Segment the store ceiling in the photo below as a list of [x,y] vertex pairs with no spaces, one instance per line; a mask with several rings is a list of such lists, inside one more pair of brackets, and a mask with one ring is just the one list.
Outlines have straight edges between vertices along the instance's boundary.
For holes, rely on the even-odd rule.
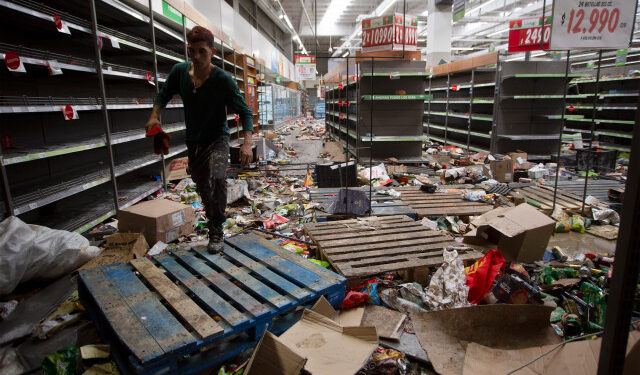
[[[389,14],[402,11],[405,4],[408,13],[419,17],[419,31],[418,48],[426,49],[427,0],[265,0],[272,4],[275,14],[280,14],[280,3],[307,50],[311,53],[327,56],[330,45],[332,48],[331,56],[340,57],[349,49],[353,50],[359,48],[360,38],[356,31],[360,24],[359,19],[366,18],[375,14]],[[465,17],[454,23],[452,35],[452,55],[454,59],[485,53],[491,48],[498,50],[506,49],[508,36],[507,30],[509,21],[530,17],[542,17],[544,0],[467,0]],[[323,19],[332,2],[349,4],[323,26]],[[552,1],[547,0],[545,14],[550,15]],[[318,31],[314,37],[314,28]]]

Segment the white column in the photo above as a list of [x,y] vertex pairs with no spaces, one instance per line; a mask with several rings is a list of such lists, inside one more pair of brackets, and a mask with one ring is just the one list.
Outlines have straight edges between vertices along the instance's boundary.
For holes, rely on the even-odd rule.
[[426,60],[428,66],[438,65],[440,60],[451,61],[451,49],[452,23],[452,5],[435,5],[435,0],[428,0],[427,33]]

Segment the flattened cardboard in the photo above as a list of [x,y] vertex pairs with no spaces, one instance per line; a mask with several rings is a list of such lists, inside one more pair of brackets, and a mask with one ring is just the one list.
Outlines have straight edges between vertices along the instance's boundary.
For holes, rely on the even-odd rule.
[[[565,375],[596,375],[601,343],[601,337],[594,340],[579,341],[568,343],[546,355],[521,370],[516,374]],[[555,347],[556,345],[537,346],[528,348],[513,350],[507,350],[488,347],[471,342],[467,347],[463,370],[463,375],[488,374],[505,374],[540,356]],[[638,369],[633,362],[637,357],[633,352],[640,338],[640,332],[635,331],[630,333],[627,345],[627,357],[625,361],[624,375],[637,373]]]
[[364,314],[360,324],[364,326],[372,326],[376,327],[378,335],[381,338],[395,340],[399,340],[402,331],[401,329],[408,315],[385,307],[374,305],[367,305],[364,310]]
[[116,233],[106,237],[106,248],[99,255],[83,265],[77,270],[88,269],[119,262],[129,262],[131,259],[144,257],[149,249],[149,246],[142,233]]
[[166,171],[165,173],[167,181],[179,180],[191,176],[187,173],[188,161],[188,157],[181,157],[183,158],[172,159],[166,167]]
[[375,327],[343,327],[329,318],[311,310],[305,310],[300,321],[295,324],[279,337],[279,341],[302,357],[307,358],[307,364],[303,367],[313,375],[354,374],[365,364],[371,354],[377,347],[378,341]]
[[506,260],[528,263],[541,260],[550,238],[554,231],[555,221],[526,203],[513,207],[496,208],[476,218],[472,223],[476,228],[464,236],[464,242],[472,244],[482,244],[487,241],[497,245]]
[[[482,305],[425,313],[412,313],[410,317],[417,337],[428,356],[435,370],[442,375],[462,374],[467,343],[472,342],[493,348],[508,349],[518,349],[560,343],[560,338],[549,324],[549,316],[553,308],[548,306],[530,305],[518,305],[498,304],[496,305]],[[488,372],[492,374],[499,372]]]
[[490,167],[493,178],[495,180],[502,183],[506,183],[513,182],[513,160],[507,157],[506,157],[501,161],[490,161]]
[[271,333],[266,330],[253,353],[250,359],[245,372],[246,375],[299,375],[307,360],[296,353]]
[[124,210],[118,211],[118,226],[120,231],[125,232],[139,232],[143,233],[147,242],[153,244],[159,241],[167,243],[174,241],[180,236],[193,232],[194,210],[192,206],[179,203],[164,199],[157,199],[139,203]]

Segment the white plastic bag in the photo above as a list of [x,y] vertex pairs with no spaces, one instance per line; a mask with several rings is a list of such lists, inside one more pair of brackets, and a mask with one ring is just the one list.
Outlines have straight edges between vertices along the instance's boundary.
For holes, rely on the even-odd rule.
[[41,280],[52,279],[70,272],[74,270],[99,254],[101,249],[90,245],[88,240],[80,234],[60,230],[56,230],[41,226],[26,224],[14,215],[0,222],[0,295],[11,293],[19,283],[36,279]]
[[226,180],[227,186],[227,204],[230,204],[244,197],[248,200],[252,200],[248,190],[248,185],[247,181],[243,180],[228,179]]

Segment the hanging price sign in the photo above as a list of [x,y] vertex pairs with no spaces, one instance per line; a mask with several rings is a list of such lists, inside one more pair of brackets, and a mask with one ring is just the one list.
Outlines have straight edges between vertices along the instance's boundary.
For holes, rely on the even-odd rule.
[[549,48],[549,42],[551,31],[550,27],[551,17],[545,17],[544,28],[541,16],[535,18],[529,18],[511,21],[509,29],[508,49],[508,53],[533,51],[541,49],[541,41],[545,42],[543,46],[545,50]]
[[576,49],[580,48],[589,49],[612,49],[627,48],[630,42],[637,2],[628,0],[586,1],[572,0],[555,0],[553,6],[553,17],[550,48],[556,50]]
[[363,52],[369,52],[385,50],[401,50],[403,49],[413,51],[417,49],[417,18],[413,16],[396,13],[391,15],[362,20],[362,48]]

